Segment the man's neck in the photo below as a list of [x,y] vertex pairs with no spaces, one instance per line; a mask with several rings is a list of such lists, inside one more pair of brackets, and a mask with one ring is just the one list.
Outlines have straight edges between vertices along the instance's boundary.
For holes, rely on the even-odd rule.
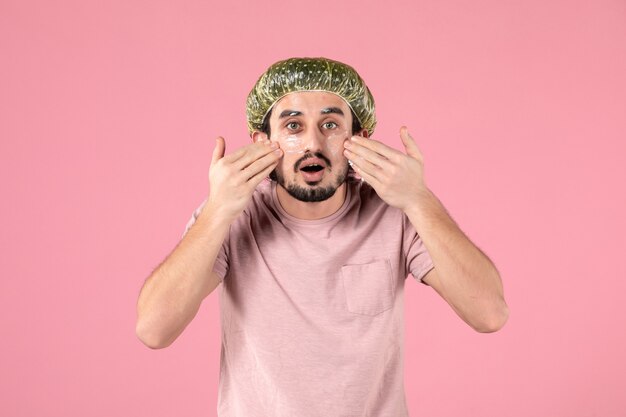
[[280,185],[276,183],[276,191],[279,202],[282,208],[290,215],[299,219],[306,220],[315,220],[327,217],[338,211],[344,203],[347,193],[347,184],[345,181],[336,191],[332,197],[324,201],[316,202],[303,202],[293,197]]

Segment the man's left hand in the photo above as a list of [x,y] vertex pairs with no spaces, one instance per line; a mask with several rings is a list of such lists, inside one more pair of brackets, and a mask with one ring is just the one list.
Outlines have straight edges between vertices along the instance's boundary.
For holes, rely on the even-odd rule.
[[424,182],[423,169],[423,157],[414,139],[410,136],[406,127],[402,126],[400,130],[400,136],[406,150],[406,154],[392,148],[378,141],[360,136],[354,136],[344,143],[344,155],[352,162],[352,166],[359,175],[374,188],[376,192],[387,204],[405,211],[417,202],[420,195],[428,190]]

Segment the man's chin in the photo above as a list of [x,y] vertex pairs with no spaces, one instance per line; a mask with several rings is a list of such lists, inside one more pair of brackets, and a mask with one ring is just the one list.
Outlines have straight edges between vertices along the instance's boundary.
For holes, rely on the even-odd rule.
[[324,201],[332,197],[338,188],[338,186],[328,185],[323,184],[328,181],[323,180],[312,182],[306,182],[301,178],[297,178],[295,182],[291,182],[287,184],[282,176],[276,175],[277,183],[286,190],[288,194],[299,201],[308,202],[319,202]]

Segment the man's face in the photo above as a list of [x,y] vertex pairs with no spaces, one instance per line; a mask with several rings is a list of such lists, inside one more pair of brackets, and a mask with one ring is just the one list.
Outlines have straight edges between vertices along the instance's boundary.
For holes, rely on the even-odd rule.
[[301,201],[310,202],[324,201],[332,196],[345,181],[348,173],[348,162],[343,153],[343,144],[352,134],[352,116],[349,106],[340,96],[326,92],[307,92],[290,93],[276,103],[272,110],[270,120],[271,140],[279,143],[284,154],[278,165],[270,174],[270,178],[276,181],[293,197]]

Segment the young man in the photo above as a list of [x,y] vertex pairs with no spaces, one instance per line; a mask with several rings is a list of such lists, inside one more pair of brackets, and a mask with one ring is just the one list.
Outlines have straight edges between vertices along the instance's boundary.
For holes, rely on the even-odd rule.
[[209,172],[210,191],[207,199],[195,210],[177,247],[146,281],[138,300],[137,335],[152,349],[170,346],[196,314],[202,300],[222,282],[220,297],[222,341],[218,404],[218,416],[408,416],[403,385],[403,308],[405,279],[410,272],[416,280],[434,288],[466,323],[482,333],[501,329],[508,317],[501,280],[492,262],[463,234],[424,182],[422,154],[404,126],[399,130],[406,152],[397,151],[371,137],[376,124],[373,96],[359,75],[348,65],[322,58],[293,58],[270,65],[249,94],[247,104],[248,125],[253,143],[225,156],[225,140],[218,137]]

